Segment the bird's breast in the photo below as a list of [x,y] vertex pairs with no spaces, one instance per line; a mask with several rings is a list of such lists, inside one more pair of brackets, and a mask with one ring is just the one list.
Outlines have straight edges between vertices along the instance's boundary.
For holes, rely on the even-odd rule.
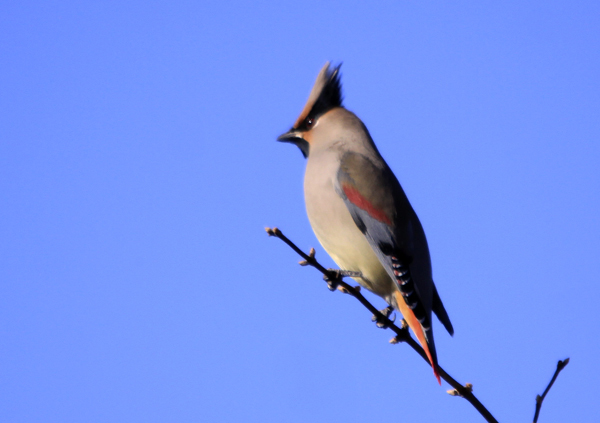
[[335,183],[339,166],[338,159],[331,157],[327,160],[308,160],[304,183],[305,200],[308,218],[316,236],[323,247],[341,269],[361,272],[364,278],[354,278],[364,287],[385,298],[389,296],[394,289],[393,282],[378,259],[365,236],[357,227],[340,195],[335,191]]

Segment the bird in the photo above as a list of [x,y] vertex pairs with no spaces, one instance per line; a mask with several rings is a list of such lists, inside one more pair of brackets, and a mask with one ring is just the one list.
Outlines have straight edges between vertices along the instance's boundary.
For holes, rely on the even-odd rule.
[[328,61],[320,71],[303,109],[290,130],[279,136],[276,140],[296,145],[307,160],[304,181],[304,194],[306,210],[310,224],[320,244],[342,270],[351,274],[358,284],[384,299],[391,307],[400,312],[424,350],[437,381],[441,386],[431,318],[433,312],[451,336],[454,330],[433,280],[429,249],[423,228],[400,183],[378,150],[364,123],[343,105],[340,65],[333,67]]

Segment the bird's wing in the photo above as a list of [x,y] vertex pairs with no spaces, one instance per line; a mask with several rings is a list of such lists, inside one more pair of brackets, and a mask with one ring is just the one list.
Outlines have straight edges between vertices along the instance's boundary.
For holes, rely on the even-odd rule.
[[[387,166],[377,166],[367,157],[357,153],[347,152],[342,156],[337,178],[336,190],[344,201],[356,225],[366,237],[377,256],[389,275],[396,283],[400,295],[396,296],[399,308],[425,350],[431,363],[435,363],[434,372],[439,380],[436,368],[437,360],[431,327],[431,317],[432,305],[431,301],[432,283],[430,278],[415,278],[410,274],[415,250],[412,218],[414,213],[396,178]],[[429,293],[429,298],[422,296]]]
[[433,288],[432,309],[438,318],[450,335],[454,335],[454,330],[451,322],[439,295],[436,287],[433,283]]

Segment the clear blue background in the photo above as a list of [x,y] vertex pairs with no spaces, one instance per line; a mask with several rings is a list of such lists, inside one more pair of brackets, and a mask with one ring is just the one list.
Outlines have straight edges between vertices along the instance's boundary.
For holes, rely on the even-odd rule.
[[600,229],[600,3],[562,1],[358,2],[159,2],[3,2],[0,8],[0,420],[4,422],[248,422],[483,421],[466,401],[448,396],[422,360],[406,346],[389,346],[390,333],[375,328],[367,311],[349,296],[329,293],[316,270],[297,266],[298,257],[280,241],[266,236],[264,226],[277,226],[307,251],[313,245],[324,265],[333,266],[313,235],[304,212],[302,188],[304,161],[296,147],[274,142],[297,118],[320,67],[328,60],[342,63],[345,105],[361,117],[406,190],[428,234],[436,282],[457,333],[451,339],[437,321],[434,327],[440,362],[458,381],[474,383],[475,393],[501,422],[532,421],[535,395],[543,391],[559,359],[572,358],[543,405],[540,422],[597,422]]

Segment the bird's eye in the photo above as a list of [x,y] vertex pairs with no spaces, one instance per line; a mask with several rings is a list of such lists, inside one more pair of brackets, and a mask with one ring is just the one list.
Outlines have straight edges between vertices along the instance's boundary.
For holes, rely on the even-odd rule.
[[306,120],[306,125],[308,128],[312,127],[313,123],[314,123],[314,119],[310,117],[309,116]]

